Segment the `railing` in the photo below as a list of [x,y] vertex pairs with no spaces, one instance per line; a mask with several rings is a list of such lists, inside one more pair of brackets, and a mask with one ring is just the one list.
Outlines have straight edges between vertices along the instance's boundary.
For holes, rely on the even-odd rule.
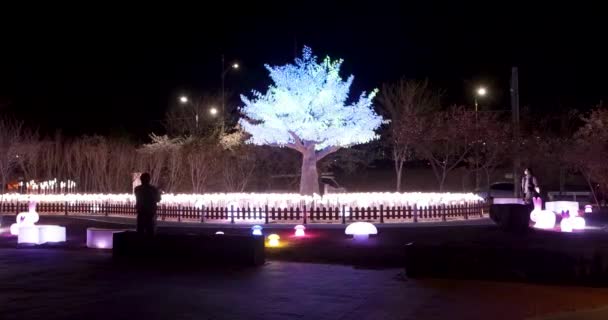
[[[365,221],[377,223],[407,223],[477,219],[487,216],[488,210],[487,204],[483,202],[476,202],[457,205],[434,205],[422,207],[412,206],[400,206],[386,207],[382,205],[375,207],[351,207],[343,206],[339,207],[311,206],[306,205],[281,208],[267,206],[242,208],[232,206],[228,207],[215,207],[174,205],[160,204],[157,211],[158,220],[169,221],[211,223],[343,223],[348,223],[356,221]],[[75,215],[122,217],[136,217],[136,211],[133,204],[129,203],[93,202],[41,202],[36,205],[36,212],[42,215]],[[11,214],[28,211],[28,202],[0,202],[0,213]]]

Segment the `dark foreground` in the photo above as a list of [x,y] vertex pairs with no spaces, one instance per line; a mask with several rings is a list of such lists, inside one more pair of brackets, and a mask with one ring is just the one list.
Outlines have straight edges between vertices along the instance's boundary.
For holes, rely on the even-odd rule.
[[[6,249],[0,249],[0,300],[2,319],[258,319],[481,319],[519,319],[608,306],[608,289],[547,286],[470,281],[442,280],[404,280],[400,269],[358,269],[342,266],[270,261],[260,268],[194,269],[135,268],[114,264],[108,252],[80,250],[34,249]],[[594,311],[598,319],[605,319],[607,311]],[[581,319],[580,314],[571,319]]]
[[[517,283],[455,280],[407,279],[403,271],[403,246],[408,242],[443,245],[468,243],[475,246],[490,243],[513,246],[559,246],[574,249],[590,241],[601,247],[608,245],[604,230],[587,235],[573,234],[564,238],[538,233],[515,237],[501,232],[489,223],[479,222],[465,224],[386,227],[380,229],[380,235],[365,243],[356,243],[344,237],[342,226],[312,227],[305,239],[295,239],[290,228],[276,226],[266,228],[266,233],[277,232],[285,242],[282,248],[267,249],[268,262],[259,268],[204,268],[166,263],[161,266],[132,266],[114,262],[109,251],[84,249],[84,234],[87,226],[128,228],[131,221],[119,220],[104,221],[58,217],[43,217],[41,223],[55,223],[68,226],[68,244],[34,248],[18,247],[14,238],[0,236],[0,319],[347,319],[524,319],[533,317],[540,319],[608,319],[608,289],[571,286],[548,286]],[[223,226],[202,228],[196,225],[163,224],[160,232],[211,234],[220,228],[228,234],[248,234],[248,228]],[[318,262],[343,264],[325,265]]]

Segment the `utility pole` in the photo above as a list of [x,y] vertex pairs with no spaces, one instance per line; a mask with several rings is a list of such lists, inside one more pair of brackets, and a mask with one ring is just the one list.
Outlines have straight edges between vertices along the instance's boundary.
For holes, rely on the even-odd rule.
[[510,94],[511,94],[512,119],[513,129],[513,140],[514,144],[513,153],[513,173],[514,193],[514,197],[519,198],[521,197],[521,182],[520,175],[521,159],[520,148],[521,144],[520,121],[519,91],[518,84],[518,67],[512,67],[511,82]]
[[224,133],[225,109],[225,74],[226,76],[225,61],[224,54],[221,54],[221,111],[220,116],[221,126],[221,130],[222,134]]

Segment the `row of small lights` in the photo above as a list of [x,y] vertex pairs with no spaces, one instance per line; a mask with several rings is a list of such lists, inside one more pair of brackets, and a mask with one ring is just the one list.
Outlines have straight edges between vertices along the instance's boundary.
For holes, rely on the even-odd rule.
[[[422,207],[436,205],[448,205],[472,203],[483,201],[481,197],[471,193],[357,193],[304,196],[299,194],[271,193],[218,193],[214,194],[163,194],[161,204],[194,206],[198,208],[207,207],[232,207],[236,208],[249,207],[262,207],[267,205],[279,208],[286,208],[304,204],[330,207],[343,205],[353,207],[406,206],[416,205]],[[7,202],[26,202],[33,201],[38,203],[51,202],[77,202],[82,203],[90,202],[97,203],[101,202],[122,203],[129,204],[135,202],[134,194],[35,194],[31,195],[14,193],[1,195],[0,201]]]

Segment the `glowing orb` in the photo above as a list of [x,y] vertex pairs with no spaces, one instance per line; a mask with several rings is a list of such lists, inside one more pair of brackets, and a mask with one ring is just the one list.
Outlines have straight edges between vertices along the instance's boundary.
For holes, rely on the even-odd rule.
[[262,230],[263,228],[259,225],[255,225],[251,228],[252,230],[252,235],[258,236],[262,236]]
[[305,235],[305,231],[304,233],[305,227],[302,225],[298,225],[294,227],[295,231],[295,236],[298,237],[304,237]]
[[585,229],[586,223],[584,218],[579,216],[572,216],[568,213],[562,220],[560,226],[561,231],[564,232],[571,232],[574,230],[581,230]]
[[272,234],[268,236],[268,246],[271,247],[277,247],[281,244],[279,242],[280,236],[276,234]]
[[222,231],[218,231],[214,234],[219,235],[224,235],[224,232]]
[[542,199],[538,197],[534,197],[533,202],[534,208],[530,214],[530,220],[536,223],[533,227],[543,229],[550,229],[554,228],[556,220],[555,214],[551,211],[547,210],[542,210]]
[[374,235],[377,234],[377,228],[373,224],[366,222],[356,222],[347,226],[345,230],[345,235],[352,235],[354,240],[364,240],[368,239],[369,235],[372,234]]
[[581,230],[585,229],[586,223],[584,218],[579,216],[571,218],[572,220],[572,225],[573,229],[580,230]]
[[113,249],[113,234],[119,232],[123,232],[124,230],[111,229],[93,228],[87,228],[87,232],[86,245],[88,248],[109,249]]

